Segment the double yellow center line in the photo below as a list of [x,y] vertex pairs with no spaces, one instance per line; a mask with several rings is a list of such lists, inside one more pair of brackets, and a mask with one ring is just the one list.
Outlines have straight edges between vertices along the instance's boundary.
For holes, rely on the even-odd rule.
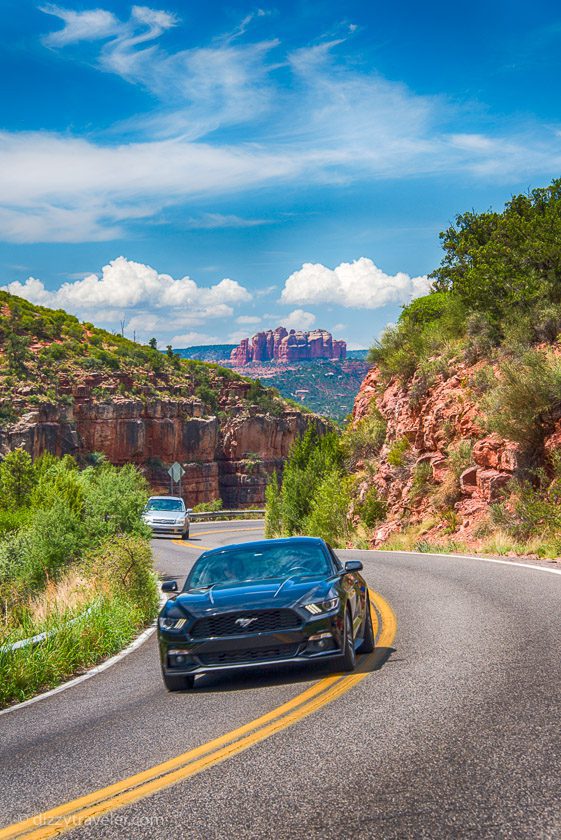
[[242,752],[275,734],[291,726],[339,697],[367,677],[370,672],[381,665],[395,637],[397,622],[390,605],[377,593],[370,590],[372,616],[377,636],[376,651],[362,658],[358,671],[348,675],[337,674],[323,678],[296,697],[254,720],[196,748],[130,777],[0,830],[0,840],[20,838],[51,838],[78,827],[116,809],[130,805],[150,795],[199,773]]

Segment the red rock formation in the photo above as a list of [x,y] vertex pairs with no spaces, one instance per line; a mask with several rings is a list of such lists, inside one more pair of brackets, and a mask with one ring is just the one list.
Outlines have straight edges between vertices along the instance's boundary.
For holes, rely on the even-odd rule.
[[333,340],[332,336],[328,331],[319,329],[309,332],[292,330],[288,331],[283,327],[279,327],[274,330],[256,333],[251,339],[243,339],[237,347],[231,352],[231,360],[235,366],[242,366],[251,362],[275,361],[281,363],[319,359],[331,359],[344,360],[346,356],[346,342],[339,340]]
[[[380,526],[375,534],[374,545],[380,545],[394,532],[402,530],[404,514],[411,525],[433,517],[441,522],[425,535],[428,539],[450,538],[450,528],[444,533],[445,524],[434,501],[435,493],[410,495],[415,467],[423,462],[430,464],[432,489],[438,493],[438,486],[457,482],[457,498],[453,506],[457,521],[454,536],[477,548],[478,542],[478,527],[488,514],[490,503],[499,499],[520,466],[519,446],[515,443],[485,432],[477,404],[469,387],[471,377],[483,364],[479,363],[471,367],[461,364],[447,379],[440,376],[421,399],[410,399],[418,376],[406,388],[394,379],[382,389],[379,372],[375,367],[369,371],[356,398],[353,415],[355,425],[367,415],[374,404],[387,422],[387,436],[374,477],[364,480],[358,491],[364,495],[373,484],[388,504],[387,521]],[[449,461],[449,452],[462,441],[472,443],[471,462],[455,480]],[[405,437],[410,443],[403,467],[395,467],[388,463],[387,457],[393,443]],[[546,454],[561,444],[561,420],[559,426],[546,442]]]

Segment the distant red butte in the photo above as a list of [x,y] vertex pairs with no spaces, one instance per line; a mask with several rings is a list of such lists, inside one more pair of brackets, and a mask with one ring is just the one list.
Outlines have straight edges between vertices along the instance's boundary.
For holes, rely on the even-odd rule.
[[273,361],[281,363],[319,359],[327,359],[344,360],[346,356],[346,342],[341,340],[334,340],[332,336],[328,331],[319,329],[308,332],[292,330],[288,331],[285,327],[280,326],[273,330],[269,330],[255,334],[252,338],[245,338],[231,353],[231,361],[234,366],[240,366],[255,362]]

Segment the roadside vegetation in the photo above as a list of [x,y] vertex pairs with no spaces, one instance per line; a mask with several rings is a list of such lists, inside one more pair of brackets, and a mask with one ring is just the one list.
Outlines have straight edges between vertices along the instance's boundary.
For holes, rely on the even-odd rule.
[[[80,470],[72,458],[44,455],[33,462],[27,452],[15,448],[0,464],[0,707],[19,701],[50,687],[121,649],[154,618],[158,603],[157,583],[153,572],[148,530],[139,517],[149,493],[143,477],[134,467],[115,468],[101,460],[99,465]],[[12,649],[14,643],[46,632],[46,640]]]
[[[305,440],[295,447],[280,486],[273,480],[266,497],[269,533],[319,533],[337,544],[370,544],[385,519],[394,483],[403,488],[398,533],[395,528],[383,547],[422,550],[466,551],[467,545],[455,536],[463,520],[459,512],[462,472],[473,465],[473,446],[478,438],[493,433],[517,445],[517,466],[510,482],[495,496],[475,535],[480,550],[496,554],[518,553],[550,557],[561,556],[561,469],[559,451],[550,441],[561,431],[561,178],[547,187],[513,197],[502,212],[464,213],[441,236],[443,259],[431,276],[431,292],[403,308],[396,325],[389,327],[371,349],[369,359],[380,371],[369,415],[317,449],[329,453],[329,465],[315,463]],[[454,376],[460,386],[459,403],[476,406],[479,430],[465,433],[447,419],[439,428],[444,475],[435,480],[429,462],[419,461],[410,437],[393,435],[387,439],[386,421],[376,406],[388,387],[420,415],[433,389]]]

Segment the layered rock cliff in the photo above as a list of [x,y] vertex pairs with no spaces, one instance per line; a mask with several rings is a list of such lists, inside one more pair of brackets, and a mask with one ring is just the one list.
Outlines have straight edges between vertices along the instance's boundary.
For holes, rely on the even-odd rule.
[[281,363],[319,359],[332,359],[341,360],[346,358],[346,343],[341,340],[335,340],[328,331],[319,329],[308,332],[304,331],[288,330],[281,326],[275,329],[257,333],[251,338],[244,339],[231,353],[231,362],[236,366],[241,366],[253,362],[260,362],[273,361]]
[[275,470],[280,473],[292,444],[311,423],[320,431],[326,426],[322,419],[286,403],[275,392],[220,367],[168,356],[84,324],[65,314],[35,306],[2,293],[0,317],[0,456],[21,445],[35,457],[47,452],[60,456],[70,454],[85,464],[92,453],[101,452],[114,464],[134,463],[141,468],[157,492],[169,491],[168,466],[177,460],[184,466],[183,493],[189,505],[221,498],[225,507],[262,505],[268,476]]

